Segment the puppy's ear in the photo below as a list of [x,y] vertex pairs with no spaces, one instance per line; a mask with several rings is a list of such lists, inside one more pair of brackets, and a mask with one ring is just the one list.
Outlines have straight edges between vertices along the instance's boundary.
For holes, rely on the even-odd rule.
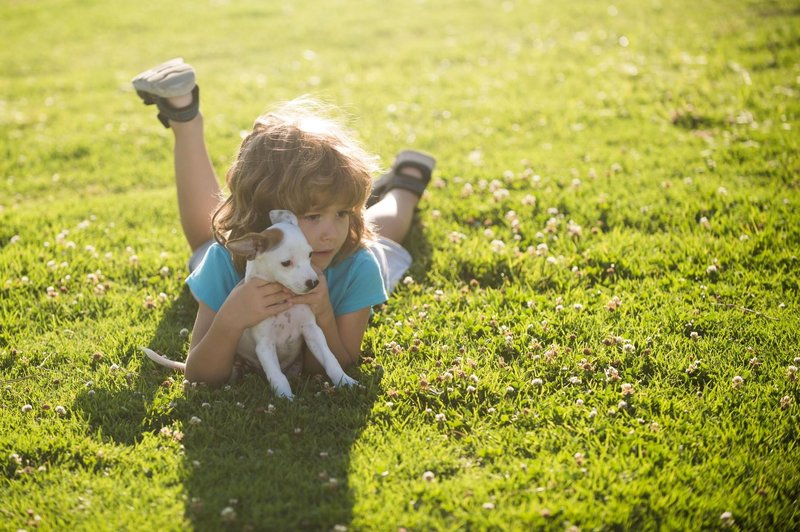
[[298,220],[295,214],[288,210],[271,210],[270,213],[270,219],[273,224],[282,222],[286,222],[294,225],[298,225]]
[[245,256],[248,261],[255,259],[257,255],[274,247],[282,240],[283,236],[282,232],[278,229],[273,229],[269,228],[261,233],[249,233],[237,239],[226,242],[226,248],[234,254]]

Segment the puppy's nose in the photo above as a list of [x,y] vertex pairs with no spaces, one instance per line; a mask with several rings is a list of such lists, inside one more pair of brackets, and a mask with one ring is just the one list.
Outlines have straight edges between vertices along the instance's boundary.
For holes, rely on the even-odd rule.
[[319,283],[320,282],[316,279],[308,279],[305,283],[309,290],[310,290],[316,287]]

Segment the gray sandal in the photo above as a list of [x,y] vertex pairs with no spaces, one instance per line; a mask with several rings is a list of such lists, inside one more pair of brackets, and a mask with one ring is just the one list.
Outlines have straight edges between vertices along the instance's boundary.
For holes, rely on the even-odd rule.
[[[169,128],[169,121],[187,122],[193,119],[199,113],[199,88],[196,84],[195,77],[195,71],[191,65],[184,63],[183,58],[175,58],[139,74],[132,79],[132,84],[145,105],[156,105],[159,111],[158,118],[165,127]],[[168,103],[166,99],[192,93],[193,100],[191,104],[182,108],[175,108]]]
[[[374,182],[372,192],[367,202],[367,208],[381,200],[386,193],[395,188],[399,188],[410,191],[419,197],[421,197],[431,179],[436,160],[427,154],[406,149],[398,154],[390,171],[383,175]],[[416,177],[403,174],[402,169],[406,167],[412,167],[418,169],[422,175],[421,179]]]

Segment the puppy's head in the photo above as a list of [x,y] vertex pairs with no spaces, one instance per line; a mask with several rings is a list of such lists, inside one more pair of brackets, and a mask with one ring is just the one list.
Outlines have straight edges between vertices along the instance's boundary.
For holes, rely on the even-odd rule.
[[248,261],[248,273],[260,278],[281,284],[296,294],[303,294],[316,287],[319,282],[318,277],[311,265],[311,258],[312,249],[298,226],[289,222],[280,222],[259,233],[250,233],[227,243],[226,247],[233,253],[245,256]]

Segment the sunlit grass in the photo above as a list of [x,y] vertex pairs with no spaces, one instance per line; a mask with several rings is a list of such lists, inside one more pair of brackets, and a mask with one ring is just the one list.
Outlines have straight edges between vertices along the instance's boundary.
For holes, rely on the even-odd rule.
[[[168,2],[140,5],[112,2],[4,2],[0,54],[0,448],[0,529],[331,529],[338,525],[358,530],[637,528],[797,529],[799,328],[798,123],[800,17],[792,1],[450,2]],[[184,388],[181,377],[145,361],[137,347],[147,344],[177,359],[185,356],[196,305],[183,285],[187,253],[175,207],[170,134],[136,98],[128,82],[139,71],[178,54],[198,68],[209,151],[222,176],[241,136],[267,105],[308,92],[342,107],[366,146],[389,165],[395,152],[408,146],[432,152],[439,163],[408,245],[416,261],[388,305],[376,312],[365,339],[364,363],[352,372],[365,388],[335,393],[317,379],[298,381],[293,405],[275,399],[257,376],[229,389]]]

